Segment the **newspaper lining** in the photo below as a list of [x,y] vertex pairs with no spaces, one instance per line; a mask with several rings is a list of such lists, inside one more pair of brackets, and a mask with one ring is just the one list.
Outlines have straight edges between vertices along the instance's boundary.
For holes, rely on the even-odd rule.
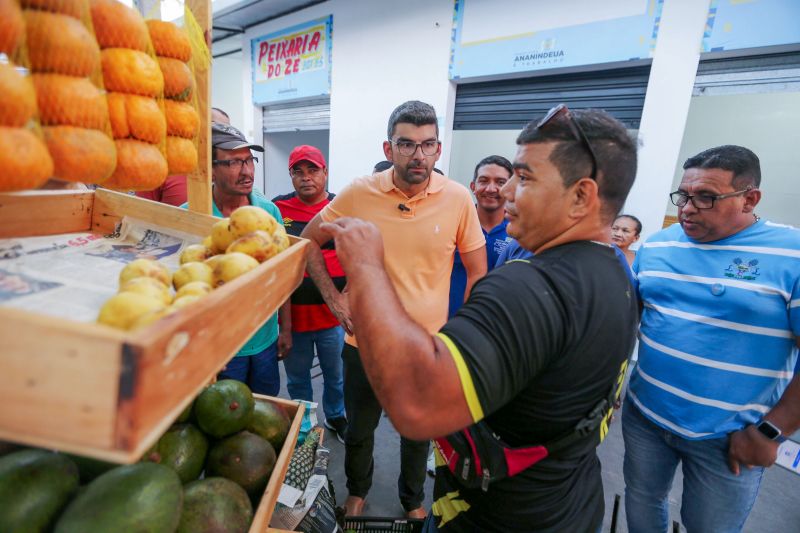
[[[270,527],[292,531],[299,531],[319,533],[333,533],[340,530],[336,522],[334,509],[335,503],[328,491],[327,469],[330,453],[328,449],[319,446],[315,454],[315,460],[313,472],[302,495],[297,497],[300,491],[287,485],[282,485],[278,499],[270,521]],[[289,505],[281,502],[288,502],[294,500],[294,505]]]
[[125,216],[115,234],[104,236],[88,232],[23,238],[0,239],[0,305],[53,316],[86,322],[94,322],[103,303],[117,292],[119,273],[125,265],[136,259],[143,258],[155,259],[173,271],[179,266],[179,257],[185,246],[200,242],[200,237]]

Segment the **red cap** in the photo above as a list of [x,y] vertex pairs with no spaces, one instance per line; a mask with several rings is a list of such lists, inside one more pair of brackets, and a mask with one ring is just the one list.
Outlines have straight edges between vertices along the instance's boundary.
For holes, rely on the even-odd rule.
[[320,150],[315,147],[308,145],[301,145],[294,148],[289,156],[288,167],[291,170],[294,165],[301,161],[307,161],[315,165],[320,168],[326,168],[326,162],[324,157]]

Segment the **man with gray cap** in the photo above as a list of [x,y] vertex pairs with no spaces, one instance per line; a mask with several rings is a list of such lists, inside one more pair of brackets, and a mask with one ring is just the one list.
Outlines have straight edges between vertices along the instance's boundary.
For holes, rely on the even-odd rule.
[[[277,207],[259,192],[253,189],[255,164],[258,160],[252,154],[251,150],[263,152],[263,147],[248,142],[243,134],[236,127],[214,122],[212,126],[212,214],[217,217],[227,217],[238,207],[251,205],[262,208],[282,225],[282,218]],[[219,375],[219,379],[234,379],[245,383],[256,393],[277,396],[280,387],[277,346],[278,324],[277,312],[264,324],[227,365]],[[186,208],[188,204],[181,206]]]

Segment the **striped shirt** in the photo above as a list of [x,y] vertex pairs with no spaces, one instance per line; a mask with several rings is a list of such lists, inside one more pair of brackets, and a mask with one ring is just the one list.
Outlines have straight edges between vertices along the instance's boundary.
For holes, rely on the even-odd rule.
[[657,424],[687,439],[718,438],[758,421],[777,403],[793,376],[798,354],[796,340],[800,333],[800,230],[761,220],[735,235],[709,243],[694,242],[685,235],[680,225],[676,224],[652,236],[638,251],[633,267],[637,279],[639,295],[644,307],[640,329],[639,363],[632,376],[629,394],[644,415]]

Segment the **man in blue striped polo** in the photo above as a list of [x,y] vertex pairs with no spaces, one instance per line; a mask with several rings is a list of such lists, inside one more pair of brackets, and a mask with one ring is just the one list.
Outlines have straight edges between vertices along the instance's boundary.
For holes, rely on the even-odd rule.
[[682,463],[684,478],[681,520],[689,532],[740,532],[755,500],[764,468],[774,464],[779,443],[800,428],[800,379],[794,375],[800,332],[800,230],[759,219],[754,211],[761,197],[759,158],[750,150],[737,146],[719,146],[687,159],[680,187],[670,195],[680,222],[650,237],[640,250],[633,265],[643,309],[638,365],[633,373],[622,419],[625,450],[626,513],[630,533],[668,530],[668,496],[678,462]]

